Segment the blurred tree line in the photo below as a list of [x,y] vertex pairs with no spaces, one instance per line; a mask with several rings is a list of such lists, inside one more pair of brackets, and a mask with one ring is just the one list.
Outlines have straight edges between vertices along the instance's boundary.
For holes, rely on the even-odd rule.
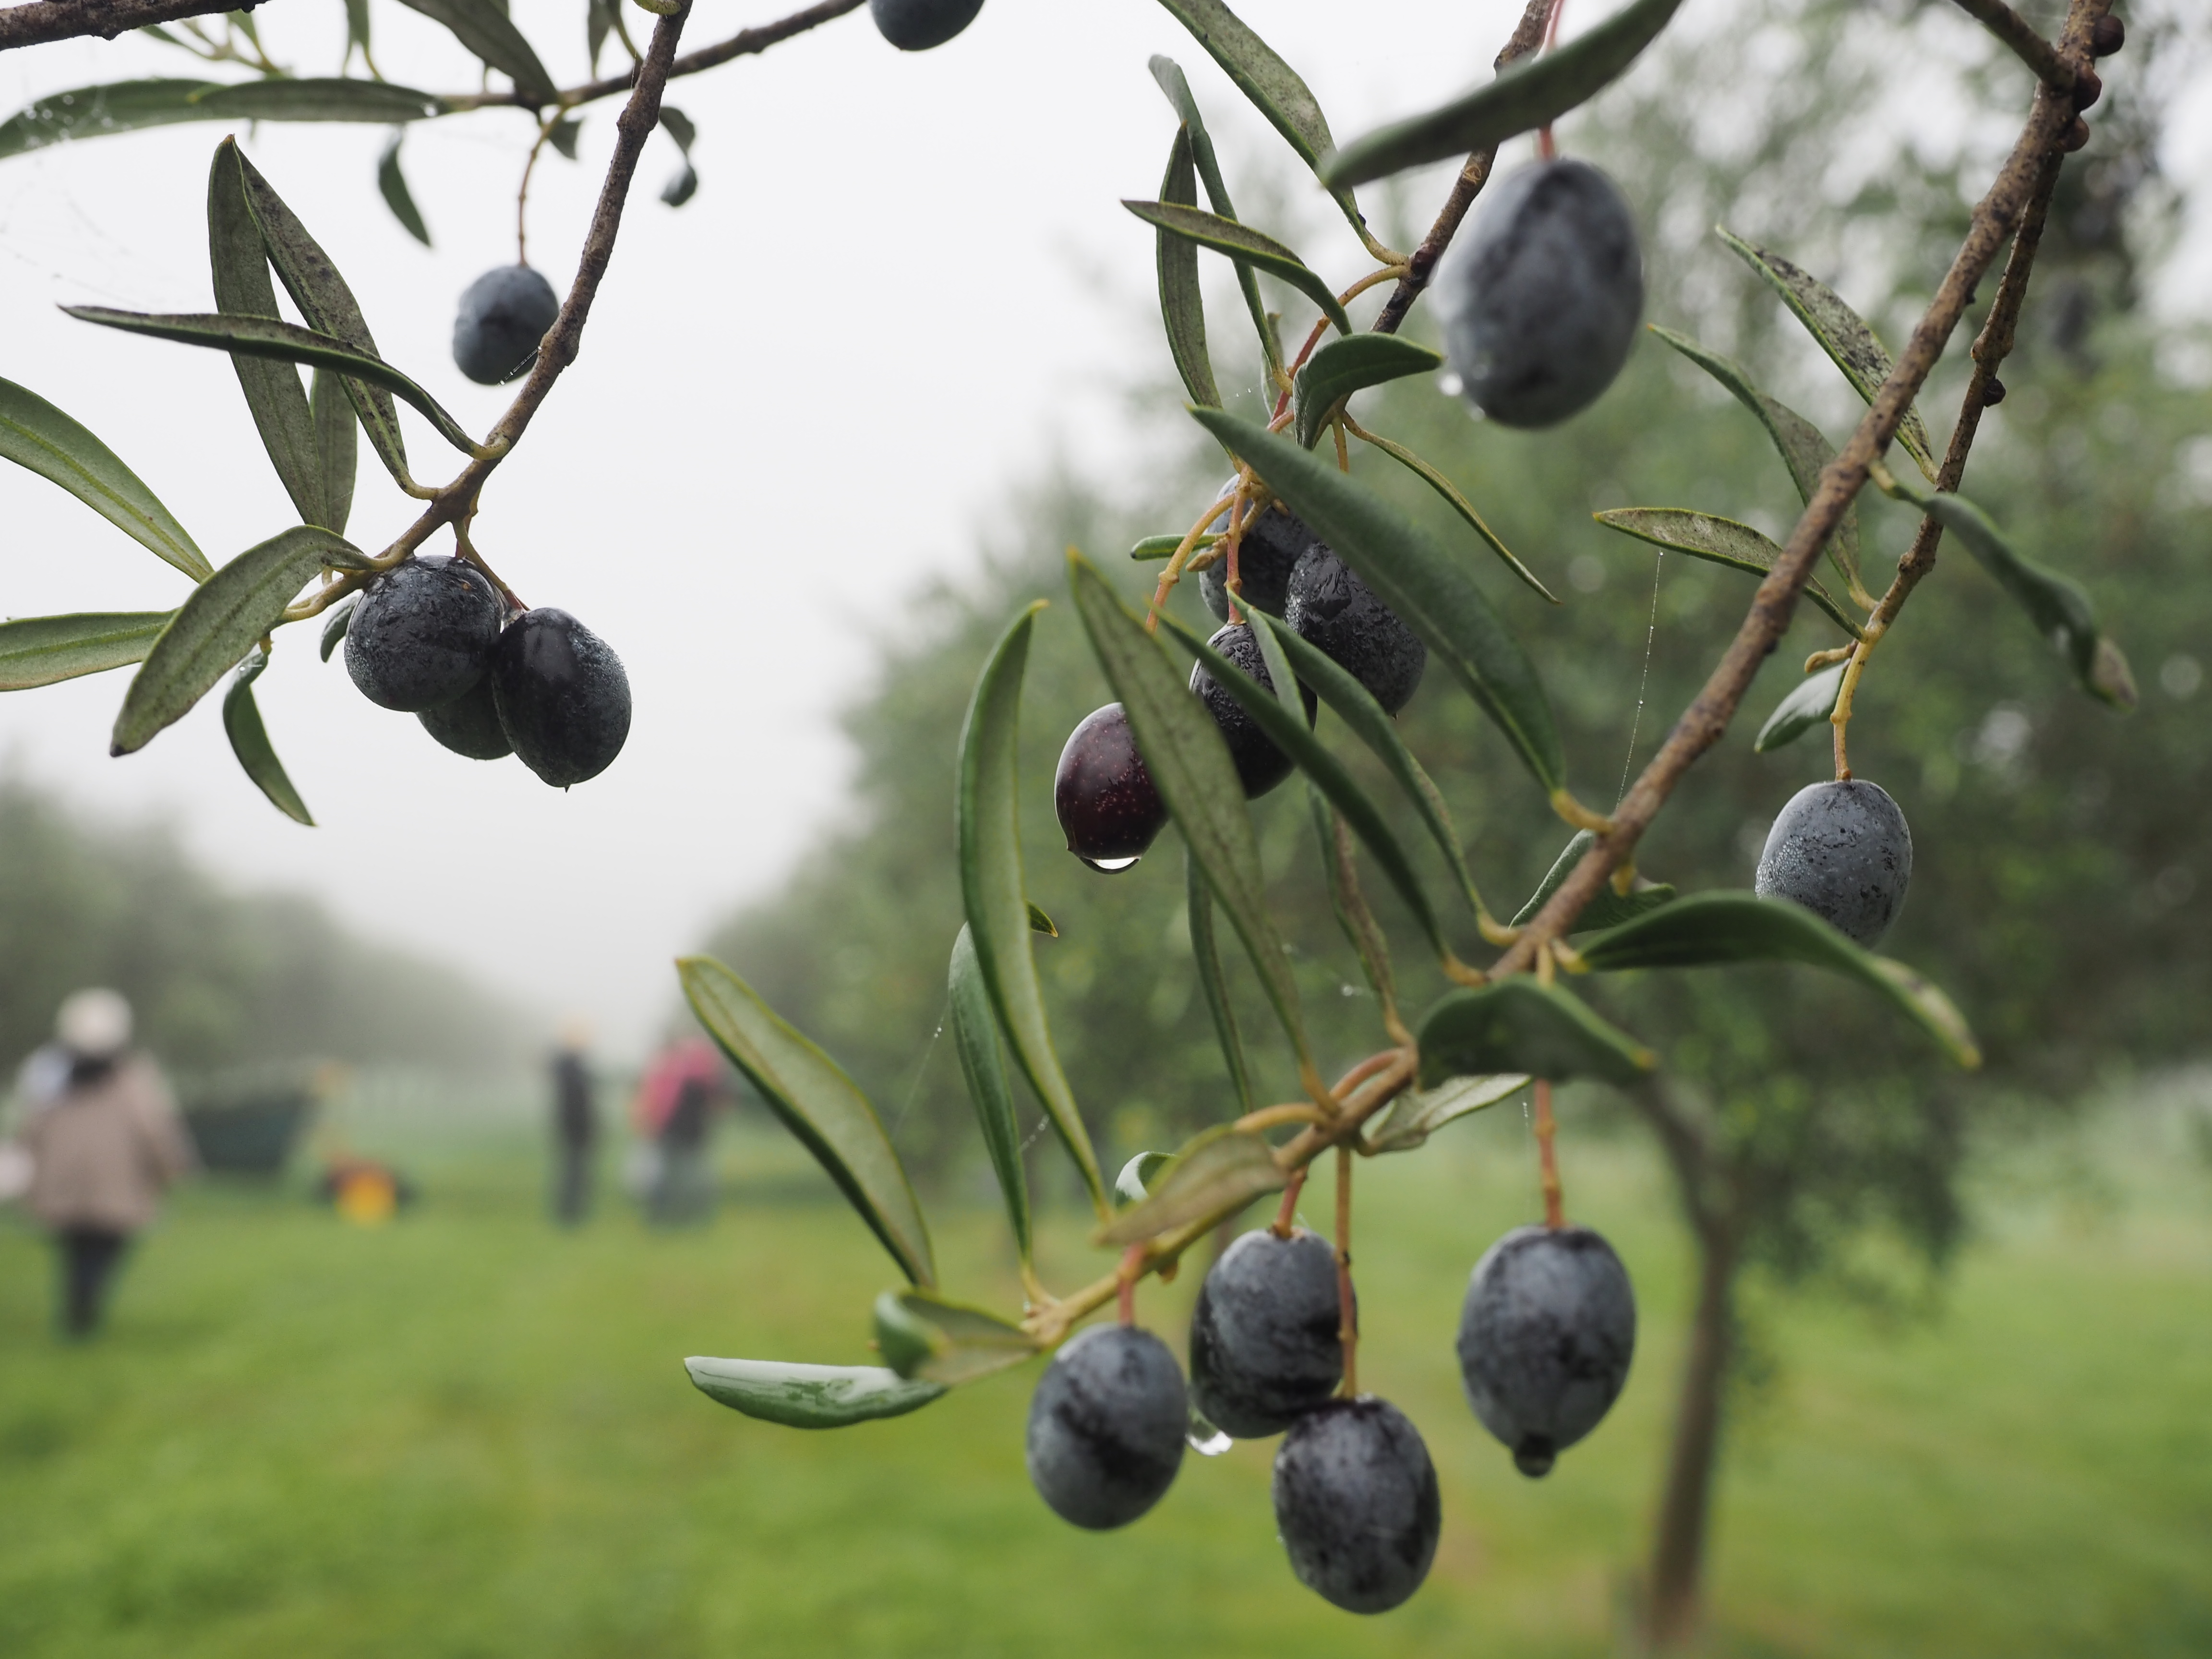
[[470,1069],[498,1064],[519,1052],[520,1018],[456,972],[353,936],[312,898],[294,894],[235,892],[194,866],[169,830],[152,824],[123,830],[98,825],[18,775],[0,775],[0,1088],[22,1057],[49,1037],[55,1009],[68,993],[88,985],[112,986],[132,1002],[140,1038],[165,1064],[188,1073],[270,1060],[392,1061]]

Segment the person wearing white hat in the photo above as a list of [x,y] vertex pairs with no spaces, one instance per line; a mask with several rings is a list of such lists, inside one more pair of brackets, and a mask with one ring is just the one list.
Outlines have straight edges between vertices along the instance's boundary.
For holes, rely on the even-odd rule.
[[29,1119],[21,1138],[33,1163],[27,1206],[56,1240],[61,1267],[60,1328],[72,1339],[88,1336],[99,1328],[114,1273],[132,1237],[154,1221],[162,1192],[194,1166],[193,1152],[167,1086],[151,1059],[131,1049],[132,1016],[126,1000],[110,989],[79,990],[64,1001],[56,1021],[56,1039],[70,1061],[67,1081],[48,1107]]

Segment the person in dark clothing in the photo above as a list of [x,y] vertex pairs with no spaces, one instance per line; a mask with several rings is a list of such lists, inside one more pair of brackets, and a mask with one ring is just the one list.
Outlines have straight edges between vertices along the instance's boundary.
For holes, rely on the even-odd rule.
[[586,1060],[588,1033],[580,1022],[571,1022],[563,1031],[561,1045],[552,1060],[553,1106],[552,1123],[555,1158],[552,1209],[556,1224],[568,1228],[581,1224],[591,1207],[598,1129],[595,1080]]

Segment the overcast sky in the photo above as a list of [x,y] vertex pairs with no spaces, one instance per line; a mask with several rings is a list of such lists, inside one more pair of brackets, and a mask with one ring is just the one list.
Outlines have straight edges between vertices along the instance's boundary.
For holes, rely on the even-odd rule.
[[[670,88],[698,127],[699,195],[679,212],[654,199],[677,155],[654,138],[581,355],[484,495],[477,544],[528,602],[570,609],[622,653],[636,701],[629,745],[608,774],[564,795],[513,763],[475,763],[437,748],[411,718],[376,709],[294,629],[258,689],[273,740],[321,827],[298,828],[266,805],[230,758],[214,697],[137,756],[106,757],[124,673],[0,698],[0,759],[105,815],[170,821],[204,860],[243,884],[314,888],[363,931],[442,954],[544,1014],[587,1013],[613,1048],[635,1048],[671,1004],[670,961],[735,901],[770,889],[837,810],[849,765],[833,715],[867,683],[871,638],[895,623],[900,595],[968,568],[994,504],[1058,449],[1109,475],[1138,449],[1117,391],[1164,349],[1137,325],[1152,287],[1150,234],[1114,203],[1155,192],[1172,121],[1144,66],[1159,51],[1185,64],[1229,165],[1276,141],[1165,10],[1144,0],[989,0],[976,24],[945,49],[910,57],[887,47],[862,13]],[[215,125],[160,128],[0,161],[0,374],[57,402],[103,437],[162,497],[217,563],[292,521],[222,356],[86,327],[51,309],[62,301],[185,312],[210,308],[203,204]],[[491,112],[415,126],[404,154],[436,246],[423,250],[389,218],[374,189],[380,129],[267,125],[241,141],[347,274],[385,353],[479,430],[507,398],[464,380],[448,355],[453,299],[483,269],[514,259],[514,191],[532,128],[518,112]],[[1486,72],[1519,0],[1243,0],[1239,11],[1309,76],[1340,137],[1456,91]],[[49,484],[6,467],[0,497],[9,531],[0,614],[164,608],[183,599],[187,580]],[[549,155],[532,191],[532,259],[564,290],[614,133],[611,101],[587,111],[578,166]],[[0,56],[0,100],[136,76],[194,74],[183,54],[129,37]],[[434,91],[472,87],[471,61],[426,19],[377,0],[377,54],[386,75]],[[254,15],[274,54],[307,73],[332,72],[343,40],[337,0],[270,0]],[[582,0],[514,0],[514,15],[564,84],[583,78]],[[350,538],[374,550],[413,517],[365,447]],[[685,45],[700,46],[781,11],[774,0],[700,0]],[[448,477],[455,459],[425,425],[404,414],[418,476]],[[1307,252],[1340,282],[1366,263],[1341,233]],[[2177,137],[2200,161],[2212,137],[2200,110]]]

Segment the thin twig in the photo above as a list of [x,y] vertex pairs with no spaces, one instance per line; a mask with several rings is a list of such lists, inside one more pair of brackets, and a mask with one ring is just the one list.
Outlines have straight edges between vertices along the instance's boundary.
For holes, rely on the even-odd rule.
[[[1829,464],[1783,553],[1765,576],[1727,653],[1626,797],[1613,821],[1492,971],[1502,975],[1529,967],[1544,941],[1564,936],[1616,866],[1626,860],[1693,762],[1722,737],[1763,660],[1775,649],[1791,619],[1800,592],[1845,508],[1860,491],[1964,313],[1977,285],[2012,232],[2021,224],[2048,163],[2075,116],[2071,94],[2039,85],[2031,115],[2001,173],[1974,211],[1970,229],[1936,295],[1844,451]],[[2089,29],[2108,10],[2111,0],[2073,0],[2060,52],[2074,64],[2087,62]]]
[[111,40],[121,33],[157,24],[239,9],[230,0],[33,0],[0,9],[0,51],[90,35]]
[[2014,52],[2045,83],[2063,92],[2073,88],[2076,70],[2062,59],[2057,49],[2003,0],[1954,0],[1960,8],[1984,26],[1996,39]]

